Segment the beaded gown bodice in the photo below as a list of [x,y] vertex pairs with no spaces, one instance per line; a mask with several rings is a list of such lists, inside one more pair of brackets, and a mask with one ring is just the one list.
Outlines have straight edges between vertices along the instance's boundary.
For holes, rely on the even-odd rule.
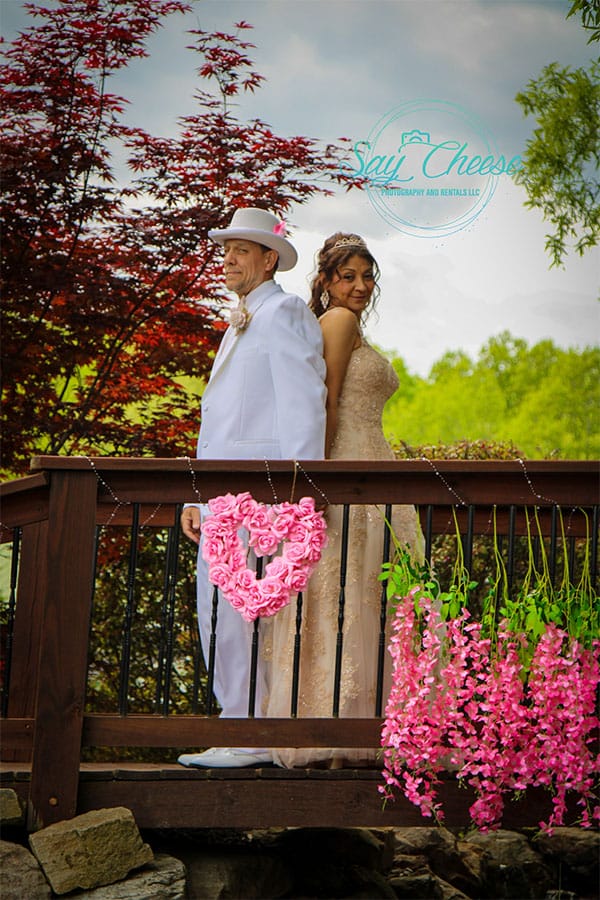
[[337,429],[330,455],[334,459],[378,459],[395,458],[393,453],[382,432],[381,421],[385,404],[399,386],[398,376],[389,362],[363,339],[361,345],[352,352],[339,401]]

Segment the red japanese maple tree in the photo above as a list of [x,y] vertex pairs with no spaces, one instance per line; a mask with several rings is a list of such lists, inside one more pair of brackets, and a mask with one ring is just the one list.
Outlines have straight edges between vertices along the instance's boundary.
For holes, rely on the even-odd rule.
[[[0,148],[3,171],[2,358],[4,372],[3,433],[3,470],[13,475],[24,471],[33,453],[60,453],[182,455],[192,451],[199,422],[199,403],[186,376],[207,377],[223,325],[218,311],[222,286],[219,250],[207,237],[207,230],[227,224],[235,206],[262,205],[280,213],[318,193],[328,193],[327,183],[337,179],[345,142],[324,148],[304,137],[280,138],[262,121],[240,122],[229,107],[232,95],[259,87],[261,80],[246,52],[254,46],[240,38],[249,25],[238,22],[235,34],[194,32],[192,51],[200,55],[197,109],[182,119],[177,138],[155,137],[125,122],[125,100],[107,91],[109,76],[146,54],[145,41],[168,15],[188,10],[180,0],[58,0],[53,9],[25,3],[34,21],[6,51],[0,86],[3,113]],[[119,145],[128,152],[128,183],[116,183],[112,158]]]

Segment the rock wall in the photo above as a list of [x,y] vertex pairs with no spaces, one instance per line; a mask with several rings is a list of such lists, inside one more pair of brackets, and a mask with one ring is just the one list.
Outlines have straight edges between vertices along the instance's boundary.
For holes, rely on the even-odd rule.
[[377,829],[281,829],[259,832],[205,831],[145,834],[147,842],[184,862],[187,870],[189,900],[205,898],[304,898],[389,898],[457,900],[500,898],[555,900],[599,900],[600,833],[571,828],[556,829],[553,836],[502,831],[486,834],[476,832],[462,836],[440,827]]
[[10,811],[0,843],[0,897],[4,900],[46,900],[59,895],[86,900],[211,900],[267,898],[391,898],[455,900],[510,898],[517,900],[597,900],[600,896],[600,834],[596,831],[559,827],[553,834],[505,832],[459,834],[437,827],[370,829],[275,829],[252,832],[210,829],[139,832],[130,811],[120,808],[91,812],[27,836],[10,798],[4,798]]

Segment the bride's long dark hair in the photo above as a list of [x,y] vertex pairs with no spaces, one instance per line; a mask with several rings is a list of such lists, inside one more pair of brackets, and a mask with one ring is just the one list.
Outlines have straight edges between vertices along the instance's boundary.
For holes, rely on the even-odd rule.
[[363,319],[373,309],[380,293],[378,282],[380,272],[377,262],[368,249],[366,243],[358,234],[338,232],[329,237],[317,254],[317,271],[310,285],[311,294],[308,306],[318,318],[325,312],[328,306],[324,305],[321,298],[324,290],[324,285],[332,280],[339,268],[352,256],[357,255],[369,262],[373,269],[375,285],[368,304],[363,313]]

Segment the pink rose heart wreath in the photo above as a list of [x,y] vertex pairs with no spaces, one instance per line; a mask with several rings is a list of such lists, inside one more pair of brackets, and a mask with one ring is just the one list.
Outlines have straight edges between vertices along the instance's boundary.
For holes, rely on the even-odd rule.
[[[304,589],[327,541],[326,523],[322,513],[315,510],[314,499],[306,496],[295,503],[283,502],[270,507],[258,502],[247,491],[236,495],[227,494],[209,500],[208,505],[212,514],[202,524],[202,553],[209,566],[209,579],[246,621],[253,622],[258,616],[272,616],[289,603],[292,594]],[[247,567],[247,550],[238,530],[242,528],[246,529],[249,535],[248,544],[254,551],[257,557],[273,555],[282,543],[282,553],[267,564],[262,578],[258,579],[255,572]]]

